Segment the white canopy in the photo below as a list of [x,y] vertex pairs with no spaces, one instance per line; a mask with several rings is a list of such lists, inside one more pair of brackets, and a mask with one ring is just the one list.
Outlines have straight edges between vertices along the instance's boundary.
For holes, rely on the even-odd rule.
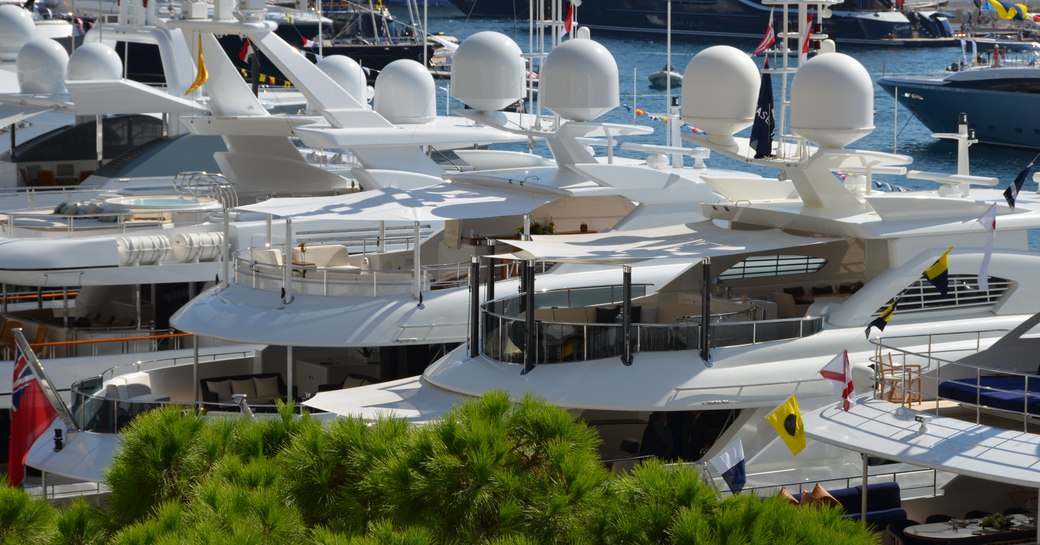
[[829,242],[837,239],[791,235],[777,229],[745,231],[722,228],[708,220],[690,224],[638,230],[570,235],[536,236],[530,241],[508,240],[502,241],[521,249],[511,257],[527,260],[533,259],[566,262],[628,263],[663,257],[692,259]]
[[239,207],[238,210],[259,212],[275,216],[327,220],[392,221],[396,220],[413,221],[433,221],[455,219],[484,218],[524,214],[556,199],[557,195],[543,194],[534,194],[530,191],[510,191],[486,188],[468,188],[446,183],[441,185],[417,189],[401,189],[389,187],[367,190],[347,195],[324,197],[277,198],[251,205]]
[[394,417],[401,418],[412,424],[426,423],[441,417],[462,401],[463,396],[432,385],[421,377],[412,377],[404,379],[371,385],[319,393],[302,403],[307,407],[327,411],[342,416],[356,416],[368,420],[374,420],[384,417]]
[[[840,447],[892,460],[984,479],[1032,488],[1040,488],[1040,435],[976,424],[953,418],[937,416],[934,412],[913,410],[888,402],[863,396],[847,413],[835,404],[803,415],[806,435],[812,439]],[[922,431],[918,416],[929,418]]]

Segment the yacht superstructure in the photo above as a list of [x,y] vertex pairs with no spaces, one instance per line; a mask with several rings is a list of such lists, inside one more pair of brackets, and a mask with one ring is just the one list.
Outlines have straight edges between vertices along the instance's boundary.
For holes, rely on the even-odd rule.
[[[746,141],[730,136],[752,122],[759,75],[747,56],[733,48],[715,47],[696,55],[687,68],[686,79],[699,84],[684,86],[684,119],[706,131],[688,138],[714,151],[779,169],[781,182],[795,197],[763,197],[738,180],[705,179],[724,199],[700,207],[706,219],[671,229],[590,234],[512,241],[513,256],[496,255],[529,270],[541,262],[568,263],[555,272],[580,271],[567,286],[543,283],[541,277],[526,276],[519,294],[487,286],[484,297],[472,305],[470,323],[478,325],[468,342],[429,367],[420,378],[389,385],[322,393],[304,403],[314,408],[369,417],[397,413],[416,420],[434,418],[451,403],[424,403],[424,391],[439,400],[503,389],[516,399],[530,392],[572,410],[603,431],[605,457],[619,458],[639,453],[639,434],[649,412],[668,412],[675,447],[669,456],[693,462],[705,460],[739,436],[743,441],[751,483],[795,483],[810,465],[819,477],[860,473],[859,459],[820,443],[793,457],[763,418],[793,393],[807,410],[833,402],[833,393],[818,371],[839,353],[848,350],[858,390],[871,387],[872,336],[935,333],[953,344],[970,338],[984,346],[1032,314],[1028,304],[1037,296],[1029,278],[1040,262],[1028,248],[1027,233],[1039,220],[1034,196],[1022,194],[1012,210],[995,186],[996,180],[967,173],[967,129],[956,135],[965,154],[955,175],[907,171],[911,157],[845,148],[872,129],[872,84],[862,65],[839,53],[822,53],[799,68],[792,83],[790,124],[795,134],[774,148],[774,157],[754,159]],[[904,193],[873,192],[872,174],[882,172],[938,181],[939,191]],[[991,255],[985,250],[988,233],[979,219],[993,208],[1000,224]],[[922,278],[922,272],[941,260],[949,266],[943,290]],[[989,260],[988,287],[980,290],[977,279],[984,258]],[[896,309],[877,329],[867,327],[893,304]],[[654,275],[675,263],[683,264],[674,276]],[[589,265],[615,264],[613,271],[587,272]],[[993,331],[977,338],[979,328]]]

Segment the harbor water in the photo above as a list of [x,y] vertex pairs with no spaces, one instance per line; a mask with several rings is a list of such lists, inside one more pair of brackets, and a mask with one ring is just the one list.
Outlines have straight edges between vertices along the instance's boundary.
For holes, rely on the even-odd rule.
[[[929,130],[901,106],[897,107],[893,98],[875,84],[874,113],[875,131],[850,147],[911,155],[915,159],[908,169],[953,173],[956,169],[956,145],[954,141],[934,139]],[[621,102],[633,109],[638,108],[660,116],[665,114],[668,98],[664,90],[652,90],[646,76],[661,69],[668,61],[665,36],[594,32],[591,37],[606,47],[614,56],[619,68]],[[960,47],[857,46],[844,48],[838,43],[837,50],[852,56],[861,62],[875,81],[883,75],[941,75],[945,67],[961,59]],[[510,35],[525,52],[528,48],[528,26],[526,20],[516,20],[467,18],[454,9],[430,7],[429,26],[431,32],[439,32],[462,39],[479,31],[492,30]],[[1018,149],[980,145],[970,147],[971,174],[999,178],[999,188],[1009,185],[1024,166],[1037,159],[1038,150]],[[691,57],[706,47],[722,43],[750,52],[756,45],[753,40],[732,40],[728,42],[697,42],[673,40],[671,48],[671,64],[681,72]],[[621,107],[605,115],[601,120],[618,123],[635,123],[654,127],[655,134],[640,139],[648,143],[665,144],[666,123]],[[775,172],[715,155],[708,162],[713,167],[747,169],[773,176]],[[930,182],[909,180],[896,176],[877,176],[876,179],[911,189],[928,189],[936,187]],[[1035,191],[1038,185],[1029,177],[1023,191]],[[439,100],[442,111],[447,104],[445,90],[442,86]],[[780,80],[774,76],[774,96],[780,97]],[[1034,248],[1040,249],[1040,237],[1034,236]],[[681,96],[681,89],[672,89],[672,95]],[[969,120],[969,124],[982,123],[986,120]],[[761,66],[762,56],[755,60]]]

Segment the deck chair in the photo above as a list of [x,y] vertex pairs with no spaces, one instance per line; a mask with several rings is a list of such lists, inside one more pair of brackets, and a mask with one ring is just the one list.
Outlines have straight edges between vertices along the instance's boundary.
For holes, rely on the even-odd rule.
[[893,359],[892,352],[882,355],[879,361],[880,369],[879,397],[894,402],[898,401],[904,404],[921,403],[921,369],[919,365],[907,364],[896,364]]
[[0,331],[0,346],[3,350],[4,358],[9,360],[13,358],[14,344],[13,330],[16,328],[22,328],[23,326],[21,322],[14,320],[7,320]]
[[35,351],[37,357],[43,357],[49,347],[41,345],[47,342],[47,339],[49,331],[49,327],[44,324],[38,324],[34,336],[30,344],[31,348]]

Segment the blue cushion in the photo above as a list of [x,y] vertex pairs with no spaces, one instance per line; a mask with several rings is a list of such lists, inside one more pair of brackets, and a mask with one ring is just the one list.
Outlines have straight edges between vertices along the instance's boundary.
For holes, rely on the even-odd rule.
[[[867,504],[867,511],[871,512],[901,507],[901,502],[900,489],[897,482],[882,482],[868,485]],[[855,489],[860,490],[860,485]]]
[[[981,389],[977,386],[976,378],[966,378],[949,381],[943,381],[939,386],[938,392],[940,396],[970,404],[980,403],[981,405],[1009,411],[1020,412],[1027,409],[1030,414],[1040,414],[1040,379],[1035,378],[1025,381],[1026,377],[1018,376],[998,376],[994,377],[980,377]],[[1028,384],[1028,392],[1024,388]],[[988,388],[993,388],[1001,391],[996,391]]]

